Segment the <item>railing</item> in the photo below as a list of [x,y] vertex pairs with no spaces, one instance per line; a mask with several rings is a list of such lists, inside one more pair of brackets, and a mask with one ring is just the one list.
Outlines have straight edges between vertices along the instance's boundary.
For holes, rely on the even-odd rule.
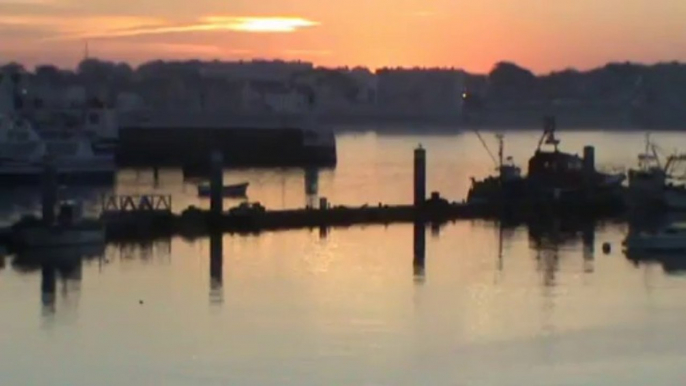
[[110,195],[102,197],[102,213],[108,214],[109,213],[136,212],[172,212],[172,195],[148,194],[146,195]]

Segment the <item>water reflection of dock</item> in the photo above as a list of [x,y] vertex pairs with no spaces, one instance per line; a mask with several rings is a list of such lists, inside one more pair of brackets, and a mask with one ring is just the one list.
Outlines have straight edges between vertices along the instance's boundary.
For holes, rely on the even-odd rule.
[[[524,224],[527,227],[530,247],[535,253],[537,268],[541,274],[544,287],[555,287],[557,283],[557,274],[560,269],[562,250],[576,250],[581,249],[581,256],[583,260],[583,273],[588,274],[593,273],[595,269],[596,229],[599,225],[594,221],[585,221],[573,220],[561,221],[557,219],[550,218]],[[505,228],[512,228],[513,224],[507,224]]]

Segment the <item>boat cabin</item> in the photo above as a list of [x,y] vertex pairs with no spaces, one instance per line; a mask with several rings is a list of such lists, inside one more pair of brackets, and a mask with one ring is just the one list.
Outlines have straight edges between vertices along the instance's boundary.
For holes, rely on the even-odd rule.
[[[528,178],[548,186],[558,188],[578,188],[591,181],[597,180],[599,176],[595,169],[594,149],[590,146],[584,147],[584,157],[573,154],[563,152],[558,149],[559,141],[555,136],[555,119],[547,118],[545,122],[544,132],[539,142],[538,147],[535,153],[530,159],[528,165]],[[544,146],[552,146],[552,150],[543,149]]]

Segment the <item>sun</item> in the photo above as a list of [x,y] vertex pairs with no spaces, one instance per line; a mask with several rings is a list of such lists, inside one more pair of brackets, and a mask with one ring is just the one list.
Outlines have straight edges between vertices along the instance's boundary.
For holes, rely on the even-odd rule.
[[293,32],[299,29],[319,25],[316,22],[301,18],[295,17],[209,17],[205,18],[205,22],[215,28],[246,32],[268,32],[272,33],[285,32]]

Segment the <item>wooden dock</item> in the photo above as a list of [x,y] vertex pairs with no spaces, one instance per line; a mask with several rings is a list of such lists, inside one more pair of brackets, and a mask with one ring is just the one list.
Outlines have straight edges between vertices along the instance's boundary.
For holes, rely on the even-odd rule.
[[460,203],[450,203],[440,198],[427,201],[421,205],[385,205],[350,207],[341,206],[322,209],[267,210],[258,204],[231,209],[218,215],[208,210],[189,208],[179,215],[168,212],[123,212],[118,215],[111,214],[106,217],[107,240],[113,242],[121,242],[178,236],[189,238],[204,237],[218,233],[259,233],[264,231],[344,227],[379,224],[384,225],[402,223],[429,224],[439,224],[453,221],[478,219],[511,222],[524,222],[539,221],[544,218],[613,219],[621,218],[626,213],[622,210],[601,211],[596,208],[584,208],[562,207],[557,208],[521,207],[509,210],[491,205]]

